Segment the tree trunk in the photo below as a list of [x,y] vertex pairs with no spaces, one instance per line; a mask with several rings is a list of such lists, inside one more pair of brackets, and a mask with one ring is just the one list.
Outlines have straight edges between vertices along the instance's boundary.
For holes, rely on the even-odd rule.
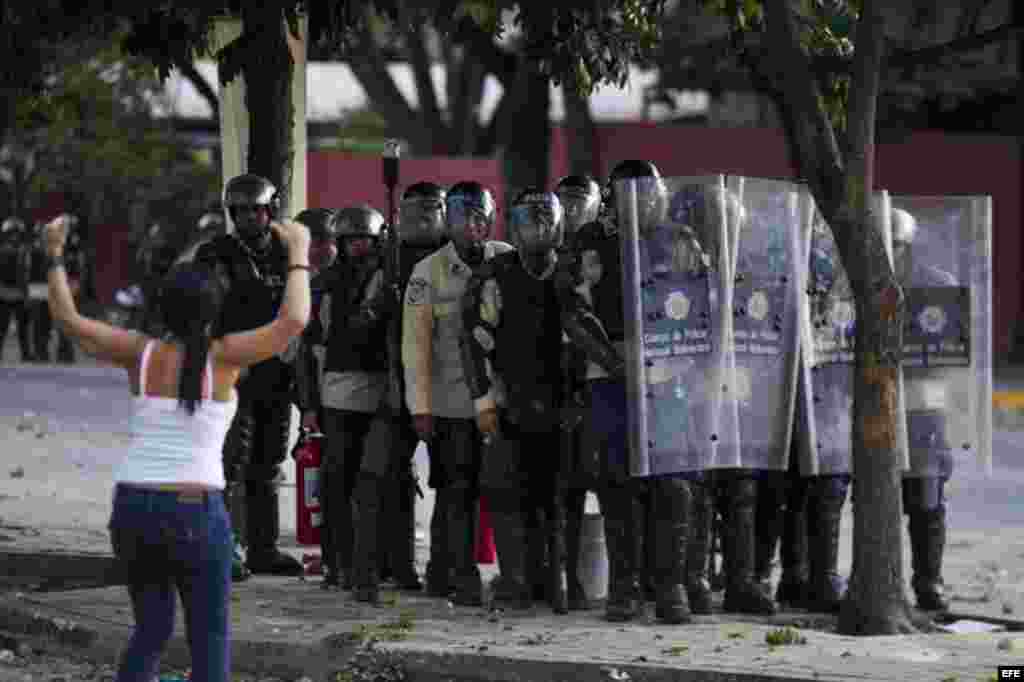
[[844,200],[831,220],[841,239],[840,250],[857,297],[857,322],[855,392],[853,421],[854,517],[853,569],[849,589],[839,619],[839,631],[845,634],[875,635],[914,632],[909,619],[904,587],[901,487],[903,461],[900,456],[898,387],[901,368],[902,298],[879,226],[890,217],[873,205],[876,113],[884,49],[884,21],[879,0],[866,0],[857,26],[856,53],[847,112],[846,182]]
[[884,21],[879,0],[865,0],[857,28],[855,59],[847,111],[847,133],[842,150],[823,104],[822,94],[796,24],[793,0],[765,0],[770,52],[769,74],[785,101],[779,112],[785,118],[790,147],[821,212],[832,230],[857,300],[856,374],[853,425],[854,535],[852,576],[839,621],[840,633],[870,635],[914,631],[908,617],[903,581],[901,490],[898,395],[902,313],[901,294],[885,249],[877,210],[873,209],[875,125],[884,45]]
[[502,107],[502,120],[498,121],[498,145],[503,151],[503,168],[506,198],[511,199],[520,191],[530,187],[546,189],[548,185],[551,142],[550,109],[550,82],[548,77],[539,73],[528,63],[522,62],[511,92],[507,89],[502,98],[514,98],[515,106]]
[[249,34],[247,51],[243,58],[243,72],[246,88],[246,101],[250,117],[250,142],[248,150],[248,171],[268,178],[278,189],[282,204],[281,216],[290,215],[289,204],[293,165],[293,128],[294,108],[292,100],[292,80],[294,76],[294,64],[287,40],[284,18],[279,6],[269,3],[244,3],[242,7],[243,33]]
[[573,174],[589,174],[595,177],[600,176],[600,162],[597,136],[588,97],[577,92],[571,88],[563,88],[566,114],[565,120],[568,138],[569,172]]

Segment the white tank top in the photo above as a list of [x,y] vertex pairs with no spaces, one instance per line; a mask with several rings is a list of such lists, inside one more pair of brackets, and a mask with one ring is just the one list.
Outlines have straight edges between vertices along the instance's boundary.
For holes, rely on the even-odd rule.
[[237,410],[237,394],[233,389],[231,401],[213,401],[213,372],[209,358],[205,369],[202,399],[191,416],[178,402],[178,398],[146,395],[146,379],[149,357],[155,341],[151,339],[144,348],[140,364],[140,395],[133,397],[129,419],[130,441],[122,463],[115,473],[117,483],[156,484],[194,483],[222,490],[225,486],[222,459],[222,448],[229,427]]

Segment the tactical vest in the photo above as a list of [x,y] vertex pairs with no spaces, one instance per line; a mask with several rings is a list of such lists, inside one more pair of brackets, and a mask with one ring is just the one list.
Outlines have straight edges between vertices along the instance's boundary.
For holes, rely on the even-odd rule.
[[383,320],[379,320],[366,329],[356,330],[349,327],[345,322],[357,312],[366,297],[367,289],[377,270],[372,270],[360,279],[357,270],[347,263],[337,263],[333,285],[323,293],[330,294],[330,325],[326,347],[325,372],[386,372],[388,367],[385,343],[387,330]]
[[196,256],[196,262],[220,266],[227,277],[227,290],[217,334],[222,335],[256,328],[274,321],[282,301],[286,280],[287,253],[278,240],[272,239],[270,247],[265,255],[259,259],[249,254],[234,236],[225,235],[216,238],[200,246]]
[[[284,246],[275,238],[265,254],[258,259],[248,253],[235,237],[225,234],[200,246],[196,254],[195,263],[221,268],[227,279],[227,288],[220,319],[216,326],[214,337],[257,328],[273,321],[276,317],[282,301],[286,281],[288,256]],[[276,356],[250,367],[237,387],[243,399],[255,399],[269,402],[290,400],[293,378],[291,367]]]
[[503,383],[507,398],[507,407],[525,414],[545,414],[557,417],[557,410],[562,406],[562,331],[560,310],[554,276],[544,280],[537,280],[523,269],[516,251],[499,255],[488,263],[501,293],[501,313],[495,336],[493,367]]
[[27,270],[28,260],[26,252],[28,247],[24,243],[19,235],[11,235],[0,238],[0,284],[5,286],[19,289],[25,287],[27,283],[28,274]]

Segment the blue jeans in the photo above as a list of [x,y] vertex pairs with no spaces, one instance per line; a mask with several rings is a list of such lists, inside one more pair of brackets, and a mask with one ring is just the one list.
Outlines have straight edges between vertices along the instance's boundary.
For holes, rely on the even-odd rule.
[[152,490],[122,484],[117,486],[109,528],[118,569],[128,580],[135,621],[135,629],[121,659],[117,677],[118,682],[151,682],[157,675],[161,653],[175,630],[175,587],[181,596],[192,663],[191,681],[196,682],[227,682],[230,668],[229,638],[231,571],[233,539],[229,517],[220,491],[200,495]]

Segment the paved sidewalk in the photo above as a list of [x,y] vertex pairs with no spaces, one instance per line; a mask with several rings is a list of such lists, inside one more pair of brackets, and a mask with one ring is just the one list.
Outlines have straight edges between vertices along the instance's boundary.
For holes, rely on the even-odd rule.
[[[604,623],[598,610],[558,617],[543,609],[493,615],[482,609],[452,607],[444,602],[401,594],[389,605],[377,608],[356,604],[343,593],[324,593],[315,583],[289,579],[257,578],[236,587],[233,597],[233,658],[235,671],[323,679],[342,668],[368,636],[379,640],[377,647],[389,653],[379,657],[404,666],[410,680],[498,680],[540,682],[548,680],[882,680],[960,682],[987,680],[999,664],[1024,663],[1024,634],[927,634],[856,639],[809,629],[794,630],[806,642],[771,647],[765,639],[784,626],[801,626],[809,616],[791,613],[771,618],[708,616],[682,627],[655,624],[650,615],[626,625]],[[75,592],[0,595],[0,627],[20,641],[76,651],[96,663],[112,663],[131,632],[131,611],[123,589],[110,588]],[[187,667],[181,618],[167,662]],[[829,620],[818,616],[819,626]]]

